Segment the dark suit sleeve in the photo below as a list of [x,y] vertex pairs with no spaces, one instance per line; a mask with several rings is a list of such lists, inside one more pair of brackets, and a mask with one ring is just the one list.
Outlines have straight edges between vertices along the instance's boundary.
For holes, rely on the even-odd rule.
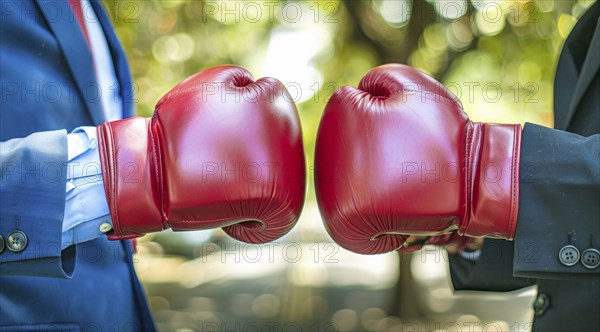
[[523,132],[521,152],[519,214],[515,239],[515,253],[513,263],[513,275],[544,279],[597,278],[600,273],[600,268],[588,269],[580,261],[570,267],[562,264],[559,259],[559,251],[566,245],[575,246],[581,253],[590,248],[600,249],[600,134],[586,137],[563,131],[527,124]]
[[515,241],[486,239],[480,257],[476,260],[467,259],[457,255],[450,255],[450,274],[455,290],[510,291],[534,284],[535,279],[565,279],[598,277],[600,268],[587,269],[580,262],[570,268],[561,264],[558,253],[563,246],[570,244],[578,248],[580,253],[589,248],[600,249],[600,135],[585,137],[571,133],[526,123],[523,132],[521,151],[519,214]]
[[0,162],[1,166],[0,181],[0,233],[6,243],[10,234],[15,231],[22,231],[27,237],[27,246],[20,252],[10,251],[8,242],[0,255],[0,275],[23,275],[67,278],[71,276],[74,268],[75,254],[74,246],[61,251],[62,226],[65,202],[65,192],[67,164],[67,139],[66,131],[37,132],[21,139],[14,139],[0,143]]
[[536,282],[533,279],[514,277],[513,272],[514,243],[510,241],[491,239],[486,239],[482,248],[480,257],[476,260],[464,258],[459,255],[449,255],[450,263],[450,276],[455,290],[501,291],[511,291],[532,285]]

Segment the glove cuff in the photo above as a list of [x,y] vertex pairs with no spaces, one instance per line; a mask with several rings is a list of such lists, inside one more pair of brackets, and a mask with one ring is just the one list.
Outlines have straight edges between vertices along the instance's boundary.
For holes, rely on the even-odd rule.
[[466,215],[459,230],[459,234],[476,237],[488,237],[512,240],[514,237],[518,214],[519,190],[519,167],[521,136],[521,125],[474,123],[468,122],[467,127],[467,158],[466,162],[467,180],[466,200],[467,204]]
[[108,234],[109,240],[120,240],[138,237],[150,232],[162,231],[165,227],[162,216],[161,208],[163,199],[159,193],[163,192],[155,179],[162,178],[162,174],[158,174],[157,159],[155,157],[157,148],[151,139],[150,127],[151,123],[150,119],[137,117],[105,123],[97,127],[101,166],[106,196],[113,224],[113,231]]

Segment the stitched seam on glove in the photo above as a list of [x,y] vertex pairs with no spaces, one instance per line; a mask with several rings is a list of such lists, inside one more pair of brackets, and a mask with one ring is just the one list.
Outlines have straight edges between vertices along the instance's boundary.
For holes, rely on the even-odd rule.
[[513,146],[513,153],[511,166],[512,168],[512,174],[511,185],[512,189],[511,196],[511,205],[510,218],[508,226],[509,228],[507,233],[510,240],[514,238],[514,232],[513,223],[515,223],[518,216],[518,210],[516,206],[518,202],[518,187],[517,185],[519,173],[519,165],[518,161],[520,156],[520,125],[515,125],[513,128],[514,135]]
[[[432,92],[428,92],[416,90],[399,90],[394,92],[390,92],[390,96],[385,99],[389,99],[392,96],[403,92],[408,93],[418,93],[427,99],[436,102],[440,102],[437,100],[435,100],[435,97],[439,97],[443,99],[454,103],[458,102],[458,104],[462,106],[462,104],[457,100],[453,100],[442,95],[436,94]],[[370,94],[372,97],[372,95],[369,91],[359,90]]]
[[[471,213],[470,208],[471,210],[472,188],[472,168],[469,163],[469,159],[471,156],[472,144],[474,133],[474,125],[472,122],[468,121],[465,126],[466,126],[466,142],[464,163],[465,171],[465,211],[463,215],[463,220],[461,220],[461,227],[459,227],[459,230],[464,230],[463,235],[468,228],[470,221]],[[464,223],[464,227],[462,226]]]
[[156,141],[154,127],[159,125],[158,118],[155,114],[150,121],[150,124],[148,130],[148,134],[150,138],[152,146],[152,151],[154,162],[155,180],[161,192],[160,194],[161,202],[161,216],[162,228],[164,229],[168,228],[167,220],[166,215],[166,210],[164,192],[165,194],[164,186],[164,182],[162,178],[162,154],[160,149],[160,145]]
[[223,82],[202,82],[204,83],[197,84],[185,89],[179,90],[173,93],[169,94],[169,96],[156,105],[155,109],[159,108],[161,105],[167,102],[180,95],[197,89],[206,83],[225,83]]
[[[106,158],[101,158],[102,162],[105,166],[107,172],[109,187],[106,191],[110,205],[109,211],[114,212],[114,217],[111,212],[112,223],[116,233],[118,230],[118,236],[123,236],[123,230],[120,223],[118,208],[117,190],[118,184],[118,177],[116,173],[118,170],[113,166],[116,161],[114,144],[112,127],[110,123],[106,123],[102,128],[106,130],[101,130],[104,146],[103,150]],[[109,157],[105,155],[109,153]]]

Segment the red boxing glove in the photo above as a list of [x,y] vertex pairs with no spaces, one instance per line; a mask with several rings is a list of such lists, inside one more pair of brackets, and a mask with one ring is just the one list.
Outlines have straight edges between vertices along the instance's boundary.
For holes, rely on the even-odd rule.
[[469,120],[457,98],[439,83],[421,72],[404,65],[391,64],[374,68],[361,81],[358,89],[348,86],[338,89],[330,99],[322,117],[318,133],[315,154],[315,184],[318,203],[328,232],[339,245],[355,252],[369,254],[381,253],[401,248],[408,235],[438,235],[456,231],[461,235],[510,239],[514,238],[518,208],[518,178],[521,126],[474,123]]
[[165,95],[157,104],[152,119],[137,117],[103,124],[97,128],[105,189],[113,225],[113,233],[109,235],[109,239],[127,239],[170,228],[177,230],[195,230],[222,227],[231,236],[244,242],[262,243],[274,240],[287,233],[299,218],[305,195],[305,163],[300,124],[296,108],[284,86],[275,79],[265,78],[255,81],[245,69],[233,66],[220,66],[203,71],[182,82]]

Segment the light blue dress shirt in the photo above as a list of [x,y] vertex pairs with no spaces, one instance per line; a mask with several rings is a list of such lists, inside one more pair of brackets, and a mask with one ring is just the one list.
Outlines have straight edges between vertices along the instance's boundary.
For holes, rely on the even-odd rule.
[[62,231],[62,245],[63,249],[70,245],[91,240],[105,235],[100,226],[106,223],[112,225],[104,188],[95,127],[87,126],[77,128],[67,136],[68,142],[68,161],[65,210]]

